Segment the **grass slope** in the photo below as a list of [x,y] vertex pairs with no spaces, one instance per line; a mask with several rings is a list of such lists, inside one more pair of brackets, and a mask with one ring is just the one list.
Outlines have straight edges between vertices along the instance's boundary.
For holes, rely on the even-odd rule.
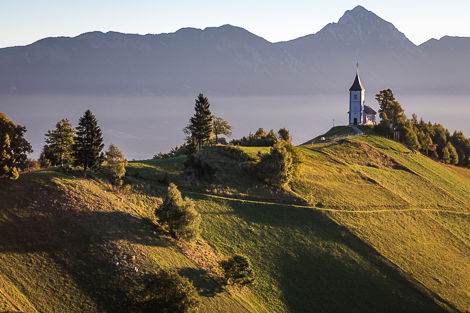
[[[184,178],[183,167],[184,157],[132,162],[128,165],[128,188],[117,190],[101,179],[84,179],[54,171],[45,171],[24,175],[16,182],[0,181],[0,310],[34,312],[115,312],[123,309],[127,295],[122,287],[123,278],[159,267],[172,268],[193,281],[203,298],[202,312],[434,312],[469,311],[469,240],[470,170],[442,165],[409,150],[400,144],[380,137],[365,135],[327,144],[314,144],[300,147],[304,157],[301,176],[285,190],[274,190],[260,183],[249,165],[270,148],[241,148],[242,152],[216,146],[204,151],[204,157],[217,171],[212,179],[195,183]],[[185,194],[193,198],[203,217],[202,239],[192,246],[179,243],[161,233],[151,222],[153,211],[159,204],[168,180],[176,183]],[[246,254],[254,265],[256,280],[251,288],[221,290],[215,276],[220,275],[219,260],[235,253]]]

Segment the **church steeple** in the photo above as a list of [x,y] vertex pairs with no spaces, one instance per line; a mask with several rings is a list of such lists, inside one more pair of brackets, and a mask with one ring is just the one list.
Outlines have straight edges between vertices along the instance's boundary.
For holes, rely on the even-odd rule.
[[361,91],[365,90],[362,85],[359,74],[358,67],[359,66],[357,66],[355,79],[349,91]]

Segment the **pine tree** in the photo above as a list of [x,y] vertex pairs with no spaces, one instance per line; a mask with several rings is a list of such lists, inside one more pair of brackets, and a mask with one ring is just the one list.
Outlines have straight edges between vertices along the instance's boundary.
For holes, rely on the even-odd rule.
[[210,140],[213,128],[212,127],[212,115],[210,111],[210,104],[207,97],[200,93],[195,101],[195,111],[194,116],[190,118],[190,122],[188,126],[186,132],[190,133],[190,138],[196,146],[197,150],[201,150],[204,144]]
[[7,115],[0,112],[0,177],[7,177],[11,179],[18,179],[20,171],[26,168],[27,160],[27,154],[33,151],[30,144],[28,142],[23,136],[26,131],[25,127],[15,124],[5,116]]
[[96,171],[100,168],[104,158],[102,151],[104,146],[101,129],[98,125],[95,117],[90,110],[87,110],[84,115],[80,118],[78,126],[76,130],[76,135],[74,138],[75,143],[73,146],[74,166],[82,166],[85,172],[88,170]]
[[45,134],[46,138],[46,143],[47,147],[43,148],[45,153],[46,151],[49,158],[50,163],[55,165],[58,164],[61,166],[65,163],[73,161],[73,156],[72,158],[73,151],[74,139],[75,131],[70,123],[67,119],[61,119],[56,125],[56,129],[49,131]]

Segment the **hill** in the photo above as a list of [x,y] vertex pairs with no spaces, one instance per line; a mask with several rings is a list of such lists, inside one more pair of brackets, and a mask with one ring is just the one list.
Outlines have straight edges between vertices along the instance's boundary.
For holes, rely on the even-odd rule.
[[368,81],[368,90],[381,90],[385,86],[405,92],[448,93],[468,93],[470,62],[469,55],[469,38],[444,37],[439,40],[433,39],[419,46],[413,43],[392,24],[360,6],[348,11],[335,23],[330,23],[314,34],[284,42],[272,43],[242,28],[230,25],[202,29],[184,28],[173,33],[139,35],[114,32],[88,32],[72,38],[64,37],[46,38],[26,46],[11,47],[0,49],[0,94],[127,94],[194,95],[201,91],[216,95],[250,95],[340,93],[349,86],[350,74],[358,60],[361,65],[361,72],[364,79]]
[[[468,287],[470,283],[468,272],[469,256],[470,170],[440,164],[410,150],[398,143],[377,136],[363,135],[325,144],[304,145],[299,148],[304,157],[301,176],[283,190],[274,190],[261,184],[246,165],[257,158],[258,152],[267,153],[269,148],[244,148],[240,151],[219,146],[204,150],[204,157],[217,169],[212,179],[195,184],[186,180],[183,173],[184,156],[148,161],[131,162],[128,167],[127,187],[116,189],[99,176],[89,180],[54,170],[46,170],[22,175],[18,181],[0,181],[0,285],[0,308],[6,311],[47,312],[97,312],[122,310],[127,303],[126,278],[157,267],[172,268],[193,281],[203,299],[202,312],[462,312],[470,310]],[[203,237],[194,245],[178,242],[162,233],[152,222],[154,211],[165,192],[165,180],[175,182],[186,195],[194,199],[203,219]],[[254,265],[256,282],[248,288],[223,290],[216,277],[221,273],[216,261],[236,253],[246,254]]]

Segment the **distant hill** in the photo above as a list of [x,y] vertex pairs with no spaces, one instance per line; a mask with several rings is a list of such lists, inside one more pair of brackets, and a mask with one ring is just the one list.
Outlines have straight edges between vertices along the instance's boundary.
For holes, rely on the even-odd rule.
[[289,41],[272,43],[241,28],[229,25],[201,29],[183,28],[174,33],[153,35],[92,32],[73,37],[46,38],[27,46],[0,49],[0,93],[143,94],[193,94],[200,91],[226,95],[339,93],[350,85],[356,62],[360,62],[361,73],[369,91],[390,88],[410,92],[445,93],[467,93],[470,82],[470,38],[444,37],[439,40],[432,39],[418,47],[390,23],[362,7],[346,11],[337,23],[330,23],[316,33]]
[[[203,150],[203,156],[216,170],[212,180],[196,185],[185,178],[183,168],[184,156],[150,161],[130,162],[127,168],[126,187],[120,190],[112,186],[100,174],[89,180],[52,169],[22,175],[18,181],[0,181],[0,311],[21,312],[126,312],[128,277],[161,267],[173,269],[193,282],[202,297],[202,312],[375,312],[426,312],[467,312],[470,308],[467,291],[469,286],[468,219],[470,204],[470,170],[438,163],[391,140],[371,135],[364,135],[333,143],[301,146],[303,158],[301,175],[285,190],[274,190],[265,186],[246,170],[245,160],[267,152],[269,148],[245,147],[239,154],[219,146]],[[196,201],[196,207],[202,215],[202,238],[194,245],[183,244],[162,233],[152,222],[154,210],[165,193],[164,176]],[[217,277],[221,273],[216,261],[236,253],[247,255],[255,267],[255,284],[248,288],[222,290]]]

